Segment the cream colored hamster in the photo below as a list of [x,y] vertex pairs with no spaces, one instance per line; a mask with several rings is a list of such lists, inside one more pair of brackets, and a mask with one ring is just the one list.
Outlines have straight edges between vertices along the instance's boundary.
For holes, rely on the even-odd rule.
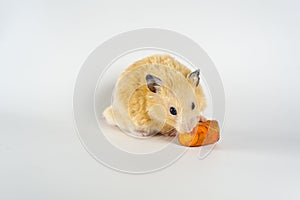
[[113,94],[113,104],[104,110],[103,115],[106,119],[108,123],[116,125],[123,130],[132,134],[142,136],[148,136],[153,134],[160,133],[167,135],[174,135],[177,131],[181,133],[189,132],[196,126],[199,119],[206,120],[200,115],[206,106],[205,97],[200,83],[199,70],[192,71],[169,55],[154,55],[138,61],[127,68],[120,76],[115,86]]

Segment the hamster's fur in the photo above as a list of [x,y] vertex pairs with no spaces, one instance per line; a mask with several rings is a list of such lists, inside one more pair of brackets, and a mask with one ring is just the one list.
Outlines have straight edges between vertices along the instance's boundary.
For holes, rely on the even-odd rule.
[[173,135],[177,131],[182,133],[191,131],[196,125],[200,118],[200,115],[206,106],[205,96],[199,81],[199,70],[192,71],[169,55],[154,55],[138,61],[129,66],[120,76],[115,86],[113,94],[113,104],[104,110],[103,115],[106,119],[108,123],[116,125],[123,130],[131,133],[146,136],[153,134],[160,133],[168,135]]

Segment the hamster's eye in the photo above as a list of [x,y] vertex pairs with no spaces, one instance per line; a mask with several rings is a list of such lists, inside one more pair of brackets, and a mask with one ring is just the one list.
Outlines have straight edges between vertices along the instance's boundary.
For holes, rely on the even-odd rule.
[[177,112],[175,108],[174,107],[170,107],[170,113],[173,115],[177,115]]
[[193,101],[191,106],[192,110],[194,110],[195,106],[194,102]]

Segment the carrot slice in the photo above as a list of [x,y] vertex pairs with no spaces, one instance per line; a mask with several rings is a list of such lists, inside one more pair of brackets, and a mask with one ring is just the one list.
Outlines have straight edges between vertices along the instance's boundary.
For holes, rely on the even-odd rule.
[[193,132],[185,133],[179,133],[178,138],[179,143],[184,146],[194,147],[195,146],[201,146],[215,143],[219,140],[220,136],[219,132],[220,132],[219,126],[217,121],[215,120],[209,120],[205,122],[199,122],[197,126],[191,131]]

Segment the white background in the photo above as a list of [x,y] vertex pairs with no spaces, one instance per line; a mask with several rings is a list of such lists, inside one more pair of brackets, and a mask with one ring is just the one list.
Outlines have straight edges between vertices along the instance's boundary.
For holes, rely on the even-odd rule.
[[[1,0],[0,5],[0,83],[1,87],[0,112],[0,199],[102,199],[106,198],[147,199],[187,199],[299,199],[300,135],[298,124],[300,108],[299,82],[300,64],[299,58],[300,12],[300,4],[296,1],[253,1],[221,0],[203,1],[189,0],[178,3],[172,1],[5,1]],[[171,29],[186,35],[202,46],[214,62],[222,77],[226,95],[226,122],[221,140],[212,153],[204,160],[197,160],[197,149],[192,149],[173,165],[156,173],[141,175],[133,175],[116,172],[101,165],[84,150],[74,130],[72,111],[72,97],[74,84],[81,65],[90,53],[102,42],[116,34],[141,27],[151,27]]]

